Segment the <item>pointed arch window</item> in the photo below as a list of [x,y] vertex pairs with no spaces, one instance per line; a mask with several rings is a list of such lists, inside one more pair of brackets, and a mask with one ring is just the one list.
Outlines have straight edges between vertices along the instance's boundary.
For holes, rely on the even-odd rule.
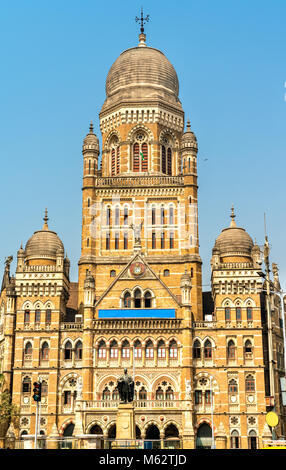
[[174,398],[174,393],[173,389],[169,386],[166,391],[166,400],[173,400]]
[[234,360],[235,358],[235,344],[233,340],[231,340],[228,342],[227,349],[227,356],[229,360]]
[[178,349],[177,344],[175,340],[171,341],[169,348],[169,353],[170,359],[177,359],[178,355]]
[[83,342],[79,341],[76,343],[75,350],[75,360],[77,361],[81,361],[82,359],[82,343]]
[[167,173],[168,175],[172,175],[172,152],[171,148],[168,148],[167,153]]
[[49,346],[47,342],[46,341],[42,344],[41,351],[41,355],[40,357],[41,361],[48,361],[49,359]]
[[148,143],[144,142],[141,141],[145,138],[143,134],[138,134],[137,139],[140,141],[133,144],[133,171],[136,172],[147,172],[148,170]]
[[158,345],[158,358],[163,359],[166,357],[166,349],[165,344],[163,340],[161,340]]
[[196,359],[200,359],[201,357],[201,345],[199,341],[200,340],[196,340],[194,343],[193,350],[193,358]]
[[146,345],[146,358],[150,358],[149,359],[154,357],[154,346],[151,340],[149,340]]
[[67,341],[64,348],[64,359],[67,360],[71,360],[72,358],[72,345],[70,341]]
[[208,340],[206,340],[204,344],[204,357],[207,359],[211,359],[212,357],[212,346],[210,341]]
[[139,340],[137,340],[134,345],[134,358],[140,359],[142,356],[142,348],[141,344]]
[[24,361],[31,361],[32,359],[32,354],[33,350],[31,342],[27,342],[25,346],[24,353]]
[[166,160],[166,147],[164,146],[162,146],[162,150],[161,163],[161,167],[162,173],[166,174],[166,167],[167,169]]
[[141,308],[142,302],[141,293],[140,289],[136,289],[134,293],[134,307],[137,308]]
[[98,350],[98,358],[101,359],[105,359],[106,357],[106,345],[104,341],[103,340],[99,343]]
[[115,141],[111,149],[111,176],[116,176],[120,171],[120,148],[117,141]]
[[122,345],[122,359],[128,359],[130,356],[130,346],[128,341],[126,340],[125,340]]
[[232,379],[233,380],[230,380],[228,388],[229,392],[229,393],[234,394],[232,393],[236,394],[238,392],[238,388],[236,380]]
[[110,391],[106,386],[102,393],[102,400],[107,401],[111,400],[110,399]]
[[245,380],[245,391],[248,392],[255,392],[255,381],[253,376],[252,375],[248,375]]
[[131,296],[130,292],[127,292],[124,294],[123,303],[124,308],[131,308]]
[[159,388],[156,391],[156,400],[163,400],[164,398],[164,393],[161,387],[157,387]]
[[145,388],[146,387],[142,387],[139,392],[139,400],[146,400],[147,398],[147,392]]
[[118,345],[116,341],[114,340],[113,340],[110,346],[110,357],[111,359],[115,359],[118,358]]
[[22,392],[25,393],[30,393],[31,391],[31,378],[27,376],[25,377],[24,378],[22,384]]
[[152,301],[152,297],[150,292],[149,291],[145,293],[144,298],[144,307],[147,308],[151,308]]

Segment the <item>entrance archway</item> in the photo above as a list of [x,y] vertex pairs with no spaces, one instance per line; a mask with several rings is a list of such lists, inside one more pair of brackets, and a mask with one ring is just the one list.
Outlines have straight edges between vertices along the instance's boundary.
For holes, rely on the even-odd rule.
[[165,428],[165,431],[164,448],[180,448],[179,432],[177,426],[172,423]]
[[93,425],[90,430],[89,432],[90,434],[103,435],[103,431],[99,425]]
[[199,427],[197,431],[196,444],[196,448],[199,449],[210,449],[212,444],[212,430],[210,426],[206,423],[202,423]]
[[73,423],[69,423],[71,424],[68,424],[64,430],[63,435],[65,437],[71,437],[73,433],[75,425]]
[[147,429],[146,431],[146,435],[144,443],[144,448],[147,449],[157,449],[161,448],[160,433],[160,432],[158,428],[155,424],[151,424]]
[[136,425],[136,439],[141,439],[141,432],[140,428]]

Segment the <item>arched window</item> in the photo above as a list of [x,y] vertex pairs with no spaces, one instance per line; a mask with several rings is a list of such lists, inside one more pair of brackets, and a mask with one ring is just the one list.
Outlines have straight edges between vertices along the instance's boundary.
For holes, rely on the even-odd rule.
[[228,386],[228,390],[230,394],[236,394],[238,392],[238,388],[236,380],[232,379],[231,381],[230,379]]
[[163,340],[161,340],[158,345],[158,358],[160,359],[164,359],[166,356],[166,349],[165,344]]
[[130,355],[130,346],[128,341],[126,340],[125,340],[122,345],[122,359],[129,359]]
[[27,376],[25,377],[24,378],[22,384],[22,392],[25,393],[30,393],[31,391],[31,378]]
[[115,270],[111,270],[110,273],[110,277],[116,277],[116,271]]
[[147,398],[147,392],[145,388],[146,387],[142,387],[139,392],[139,400],[146,400]]
[[174,393],[171,387],[169,386],[166,391],[166,400],[173,400],[174,398]]
[[112,400],[117,401],[121,398],[119,396],[119,392],[117,388],[117,387],[113,390],[112,395]]
[[165,146],[162,146],[162,150],[161,163],[161,167],[162,173],[166,174],[167,173],[166,169],[167,171],[166,158],[166,150]]
[[47,397],[48,395],[48,383],[46,381],[42,381],[41,395],[44,397]]
[[149,340],[146,345],[146,358],[153,358],[154,356],[154,348],[153,344],[151,340]]
[[106,250],[110,250],[110,234],[108,231],[106,234]]
[[149,291],[144,294],[144,304],[145,308],[151,308],[152,298],[150,297],[152,297],[150,292]]
[[141,171],[144,172],[148,171],[148,147],[146,142],[145,141],[142,145],[140,156],[141,156]]
[[193,358],[196,359],[200,359],[201,357],[201,344],[197,338],[195,342],[194,341],[193,354]]
[[245,381],[245,391],[248,392],[255,392],[255,381],[253,376],[251,375],[247,375]]
[[98,350],[98,358],[101,359],[105,359],[106,357],[106,345],[104,341],[103,340],[99,343]]
[[231,320],[231,316],[230,309],[231,308],[227,307],[225,309],[225,320],[227,321]]
[[82,359],[82,342],[80,341],[78,341],[75,346],[75,360],[77,361],[81,361]]
[[155,225],[156,223],[156,208],[154,207],[152,207],[152,213],[151,217],[152,225]]
[[124,225],[128,225],[128,207],[125,206],[124,209]]
[[239,449],[240,447],[240,439],[239,434],[237,430],[233,430],[231,433],[230,442],[231,440],[231,448],[234,449]]
[[115,210],[115,224],[116,226],[120,225],[120,211],[119,207],[116,207]]
[[42,344],[41,351],[41,358],[40,356],[41,361],[48,361],[49,359],[49,346],[47,342],[45,342]]
[[110,358],[113,359],[117,359],[118,357],[118,345],[116,341],[114,339],[110,345]]
[[141,298],[141,293],[140,289],[136,289],[134,293],[134,307],[137,308],[141,308],[142,299]]
[[174,224],[174,208],[171,206],[169,209],[169,224],[172,225]]
[[110,391],[106,386],[102,393],[102,400],[106,400],[104,401],[110,400]]
[[177,359],[178,355],[178,349],[177,344],[175,340],[173,340],[170,342],[169,349],[169,353],[170,359]]
[[168,148],[167,153],[167,173],[168,175],[172,175],[172,152],[171,148]]
[[253,349],[252,344],[250,340],[246,340],[244,348],[244,353],[245,359],[252,359],[253,353]]
[[124,294],[123,303],[124,308],[131,308],[131,296],[130,292],[127,292]]
[[67,341],[64,348],[64,359],[67,360],[71,360],[72,358],[72,345],[70,341]]
[[133,146],[133,171],[135,172],[139,172],[140,170],[139,150],[140,151],[139,143],[135,143]]
[[241,307],[236,307],[236,319],[237,321],[241,321]]
[[115,144],[115,145],[111,150],[111,174],[112,176],[116,176],[120,171],[120,148],[119,146]]
[[106,212],[106,225],[109,226],[111,225],[111,208],[109,207],[107,207]]
[[27,342],[25,346],[24,353],[24,360],[26,361],[30,361],[32,358],[32,354],[33,350],[31,342]]
[[139,340],[135,340],[137,341],[134,344],[134,358],[137,359],[141,359],[142,355],[142,348],[141,344]]
[[165,223],[165,210],[163,206],[162,205],[160,212],[160,221],[161,225],[164,225]]
[[30,321],[30,310],[25,310],[24,315],[24,324],[28,324]]
[[37,309],[36,311],[35,309],[35,323],[38,324],[40,323],[41,319],[41,310]]
[[127,250],[128,248],[128,232],[124,232],[123,238],[124,246],[124,250]]
[[161,387],[158,387],[156,391],[156,400],[163,400],[164,398],[164,393]]
[[210,341],[208,340],[206,340],[204,344],[204,356],[207,360],[208,359],[212,358],[212,346]]
[[166,277],[170,276],[170,272],[169,269],[165,269],[163,273],[164,277]]
[[235,359],[235,344],[233,340],[231,340],[228,342],[227,349],[227,355],[228,359],[233,360]]
[[247,307],[247,320],[249,321],[253,320],[253,311],[252,307]]
[[256,449],[258,448],[257,441],[257,435],[255,431],[253,430],[252,429],[249,433],[248,442],[248,448],[251,449]]

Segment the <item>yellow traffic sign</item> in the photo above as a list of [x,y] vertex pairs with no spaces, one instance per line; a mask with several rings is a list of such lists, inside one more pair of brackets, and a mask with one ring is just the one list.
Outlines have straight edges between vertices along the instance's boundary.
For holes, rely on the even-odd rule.
[[266,414],[266,420],[267,424],[271,427],[276,427],[279,421],[278,415],[275,412],[271,411]]

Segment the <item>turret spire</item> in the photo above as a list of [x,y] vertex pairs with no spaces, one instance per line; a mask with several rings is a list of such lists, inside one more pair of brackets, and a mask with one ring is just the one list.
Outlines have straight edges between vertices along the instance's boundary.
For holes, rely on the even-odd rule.
[[43,219],[44,221],[43,230],[47,230],[49,229],[48,226],[48,222],[49,218],[48,217],[48,212],[46,207],[45,211],[45,215]]
[[234,213],[234,208],[233,204],[231,210],[231,214],[230,216],[232,220],[231,219],[230,227],[236,227],[236,223],[234,219],[235,219],[236,215]]

